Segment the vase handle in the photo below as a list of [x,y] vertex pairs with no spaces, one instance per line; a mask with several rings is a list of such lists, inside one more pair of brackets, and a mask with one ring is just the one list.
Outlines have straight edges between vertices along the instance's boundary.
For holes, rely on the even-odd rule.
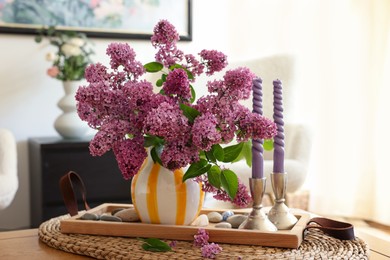
[[75,187],[77,186],[81,194],[86,211],[87,210],[91,209],[90,208],[87,202],[86,197],[86,190],[83,182],[81,178],[77,173],[73,171],[69,171],[69,172],[60,178],[60,183],[59,181],[61,191],[65,205],[68,211],[71,216],[74,216],[78,214],[78,204],[75,192]]

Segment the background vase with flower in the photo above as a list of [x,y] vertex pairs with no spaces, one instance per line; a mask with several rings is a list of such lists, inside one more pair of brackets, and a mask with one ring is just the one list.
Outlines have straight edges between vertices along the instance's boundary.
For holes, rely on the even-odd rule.
[[85,122],[81,121],[77,113],[76,103],[75,96],[77,90],[82,83],[82,81],[74,81],[69,80],[61,82],[63,83],[64,96],[58,101],[57,106],[63,111],[56,119],[54,123],[54,127],[57,132],[64,138],[80,138],[86,136],[86,135],[90,129]]
[[57,52],[49,52],[45,58],[53,64],[47,71],[48,75],[61,81],[64,89],[64,95],[57,104],[63,113],[55,120],[54,127],[59,134],[64,138],[81,138],[85,136],[90,129],[86,123],[82,122],[77,114],[75,95],[78,88],[83,82],[85,69],[91,62],[90,57],[93,52],[90,47],[90,43],[85,34],[71,31],[59,31],[52,27],[40,29],[39,34],[35,37],[35,41],[39,44],[46,35],[49,43],[57,47]]

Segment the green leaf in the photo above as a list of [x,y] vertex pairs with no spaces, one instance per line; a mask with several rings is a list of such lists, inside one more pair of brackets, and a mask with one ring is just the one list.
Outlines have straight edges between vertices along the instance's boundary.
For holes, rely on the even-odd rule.
[[252,165],[252,145],[251,141],[248,141],[244,143],[244,146],[242,150],[243,157],[244,157],[248,166],[251,167]]
[[264,142],[263,146],[264,150],[269,151],[273,150],[274,146],[274,144],[273,139],[265,139]]
[[168,74],[163,73],[165,74],[162,74],[161,78],[163,81],[164,83],[166,81],[167,75]]
[[158,155],[156,146],[152,148],[150,152],[151,154],[152,160],[153,158],[154,163],[160,163],[158,164],[162,165],[162,162],[160,156]]
[[217,160],[222,161],[223,161],[224,157],[224,153],[223,148],[218,144],[214,144],[211,149],[208,151],[206,153],[207,158],[211,161],[215,163]]
[[242,149],[243,149],[244,144],[242,143],[241,143],[234,145],[225,147],[223,150],[224,150],[224,157],[223,162],[231,162],[235,160],[240,154]]
[[184,182],[188,179],[196,177],[201,175],[205,173],[210,169],[211,165],[205,159],[201,159],[197,162],[192,164],[191,165],[186,172],[183,177],[183,182]]
[[152,136],[152,135],[150,136],[148,135],[144,137],[144,147],[157,146],[162,145],[164,142],[164,140],[156,136]]
[[223,188],[227,193],[232,200],[234,199],[237,193],[238,189],[238,179],[235,173],[232,171],[228,169],[224,169],[226,170],[222,170],[221,175],[221,184]]
[[190,85],[191,94],[190,103],[193,103],[195,101],[196,97],[196,93],[192,85]]
[[179,68],[183,69],[183,66],[179,64],[174,64],[170,66],[169,69],[169,70],[173,71],[174,69]]
[[241,151],[241,152],[237,158],[232,161],[233,163],[245,159],[246,161],[246,163],[250,168],[252,164],[252,144],[250,140],[246,142],[243,142],[243,147]]
[[152,72],[150,73],[161,71],[163,68],[163,64],[162,64],[158,62],[152,62],[145,64],[144,67],[145,68],[147,72]]
[[156,86],[161,87],[163,84],[163,80],[162,79],[158,79],[156,82]]
[[202,159],[206,159],[207,158],[205,153],[203,150],[199,152],[199,158]]
[[183,113],[188,119],[190,123],[193,123],[196,117],[200,115],[200,112],[198,111],[194,108],[184,104],[180,104],[180,108],[183,112]]
[[146,239],[140,238],[137,239],[145,242],[142,246],[143,249],[147,251],[158,252],[163,252],[172,251],[172,249],[168,244],[164,242],[159,239],[155,238],[148,238]]
[[208,161],[210,161],[214,163],[216,163],[216,159],[211,150],[206,152],[205,153],[206,157]]
[[219,166],[215,165],[214,165],[207,171],[207,175],[209,183],[213,186],[219,189],[221,188],[221,170]]
[[223,161],[225,156],[224,151],[224,150],[221,145],[217,144],[216,144],[214,145],[213,145],[211,150],[215,158],[219,161]]
[[40,43],[42,40],[42,36],[41,35],[37,35],[36,37],[35,35],[35,41],[36,43]]

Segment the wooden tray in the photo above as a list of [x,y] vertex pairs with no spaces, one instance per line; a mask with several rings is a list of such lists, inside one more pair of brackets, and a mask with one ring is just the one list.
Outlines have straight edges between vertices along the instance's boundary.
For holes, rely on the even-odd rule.
[[[129,237],[158,238],[163,239],[192,241],[199,228],[203,228],[207,230],[209,234],[209,241],[212,242],[234,244],[257,245],[274,247],[293,248],[298,248],[303,239],[303,232],[310,218],[309,214],[300,213],[295,215],[298,219],[298,221],[291,230],[287,230],[272,232],[262,232],[254,230],[215,228],[213,223],[206,227],[151,224],[139,223],[98,221],[80,220],[80,218],[85,212],[82,212],[68,219],[61,220],[60,227],[62,233],[71,233],[95,235],[118,236]],[[114,204],[106,203],[92,209],[87,212],[98,214],[108,213],[117,208],[129,208],[134,206],[130,204]],[[223,209],[203,209],[200,214],[206,214],[212,211],[223,212]],[[250,209],[242,210],[231,210],[236,213],[249,213]]]

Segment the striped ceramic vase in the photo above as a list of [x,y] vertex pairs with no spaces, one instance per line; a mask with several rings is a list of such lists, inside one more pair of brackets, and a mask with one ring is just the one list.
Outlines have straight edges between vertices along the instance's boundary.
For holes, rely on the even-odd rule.
[[174,171],[169,170],[158,164],[154,164],[150,155],[145,161],[139,173],[133,177],[131,188],[131,192],[133,204],[139,215],[142,222],[146,223],[161,224],[186,225],[190,224],[198,215],[203,205],[204,194],[199,183],[189,180],[183,183],[182,178],[184,173],[182,169]]

